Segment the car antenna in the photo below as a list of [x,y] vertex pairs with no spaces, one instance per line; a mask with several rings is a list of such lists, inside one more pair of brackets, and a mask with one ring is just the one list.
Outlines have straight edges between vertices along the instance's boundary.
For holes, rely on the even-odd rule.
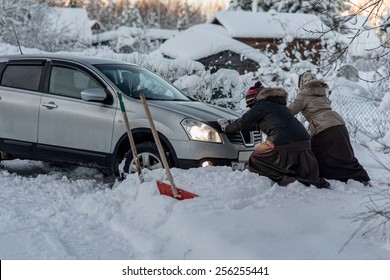
[[23,53],[19,42],[17,34],[14,27],[14,24],[12,23],[13,30],[16,38],[17,42],[21,55],[23,55]]

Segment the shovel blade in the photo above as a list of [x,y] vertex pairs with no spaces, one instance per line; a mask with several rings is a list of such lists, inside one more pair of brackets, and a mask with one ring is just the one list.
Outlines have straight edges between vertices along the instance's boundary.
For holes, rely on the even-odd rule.
[[177,197],[175,197],[172,190],[172,186],[168,184],[162,182],[158,180],[157,182],[157,186],[159,191],[161,195],[164,195],[172,197],[178,200],[190,199],[198,197],[198,195],[192,193],[179,188],[177,188],[177,189],[179,196]]

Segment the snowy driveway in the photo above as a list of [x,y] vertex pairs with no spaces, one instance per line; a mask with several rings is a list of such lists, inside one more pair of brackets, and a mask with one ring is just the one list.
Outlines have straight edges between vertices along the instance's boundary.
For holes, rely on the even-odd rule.
[[381,234],[381,230],[362,235],[366,228],[351,239],[361,222],[352,222],[355,215],[366,211],[371,199],[380,205],[388,202],[390,174],[371,159],[361,146],[355,146],[360,162],[366,167],[374,185],[372,189],[354,181],[346,183],[330,181],[333,190],[310,188],[296,182],[286,188],[275,185],[268,179],[246,171],[233,171],[228,167],[216,167],[185,170],[171,169],[177,186],[200,195],[196,199],[180,201],[158,194],[155,180],[165,177],[162,169],[145,174],[146,182],[140,185],[137,175],[132,175],[112,188],[112,178],[105,178],[96,170],[78,167],[67,170],[42,163],[16,160],[4,163],[5,169],[0,170],[0,259],[386,259],[390,259],[390,243]]

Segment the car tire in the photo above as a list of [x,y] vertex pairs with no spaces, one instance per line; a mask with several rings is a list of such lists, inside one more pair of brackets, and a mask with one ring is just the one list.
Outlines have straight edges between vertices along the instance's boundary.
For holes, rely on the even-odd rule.
[[[136,145],[138,159],[140,160],[141,169],[145,169],[153,170],[163,168],[162,160],[161,159],[156,145],[152,142],[141,143]],[[137,172],[135,163],[132,152],[131,150],[125,154],[124,158],[124,162],[123,169],[119,171],[122,174],[129,174]]]

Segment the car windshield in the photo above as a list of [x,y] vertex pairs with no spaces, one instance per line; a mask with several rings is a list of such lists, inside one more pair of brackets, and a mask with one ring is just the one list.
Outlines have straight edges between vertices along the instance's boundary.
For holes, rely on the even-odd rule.
[[191,101],[191,99],[186,96],[171,84],[159,76],[148,70],[134,66],[121,64],[98,64],[100,65],[93,65],[98,69],[118,87],[118,89],[126,95],[135,98],[139,98],[140,94],[144,94],[146,99],[160,100]]

